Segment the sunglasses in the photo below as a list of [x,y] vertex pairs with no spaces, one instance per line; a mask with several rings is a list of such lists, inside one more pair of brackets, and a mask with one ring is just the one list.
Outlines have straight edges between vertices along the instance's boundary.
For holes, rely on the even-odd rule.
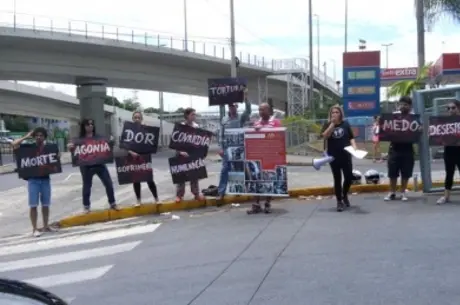
[[455,110],[458,108],[454,106],[448,106],[447,108],[448,112],[450,110]]
[[94,126],[94,123],[93,122],[89,122],[85,125],[88,126]]

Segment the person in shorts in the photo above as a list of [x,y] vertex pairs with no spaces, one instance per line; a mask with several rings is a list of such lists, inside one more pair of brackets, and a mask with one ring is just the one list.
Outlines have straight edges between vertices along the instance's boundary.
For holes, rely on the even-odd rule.
[[[397,199],[396,193],[397,189],[397,180],[400,175],[401,179],[401,200],[407,201],[406,191],[409,180],[412,176],[415,161],[413,143],[397,143],[391,142],[389,147],[388,156],[388,177],[390,181],[390,193],[383,199],[386,201]],[[408,114],[412,113],[412,99],[407,96],[402,96],[399,101],[399,111],[393,112],[396,113]]]
[[[38,213],[38,207],[41,202],[41,208],[43,223],[43,232],[51,232],[52,230],[49,226],[49,221],[51,198],[51,190],[50,175],[35,177],[25,179],[28,183],[28,199],[30,211],[30,218],[32,226],[32,235],[38,238],[41,234],[37,227]],[[25,136],[14,141],[12,144],[15,150],[21,147],[34,147],[39,151],[45,145],[47,137],[47,131],[42,127],[38,127]],[[26,140],[31,138],[35,139],[34,143],[26,144],[22,143]]]

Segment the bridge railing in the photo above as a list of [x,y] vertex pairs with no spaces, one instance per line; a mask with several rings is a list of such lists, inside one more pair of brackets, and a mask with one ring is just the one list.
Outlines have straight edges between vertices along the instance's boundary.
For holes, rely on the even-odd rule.
[[[182,51],[191,52],[202,55],[222,59],[230,60],[231,58],[229,43],[226,39],[203,37],[197,37],[193,40],[189,40],[185,41],[183,37],[153,33],[151,30],[131,28],[101,23],[65,19],[56,17],[40,16],[18,13],[0,11],[0,26],[5,27],[11,27],[15,29],[26,29],[41,32],[46,32],[60,34],[65,34],[71,36],[82,36],[88,38],[96,38],[143,45],[147,47],[154,47]],[[301,62],[306,59],[275,60],[254,54],[246,53],[237,49],[237,55],[241,63],[266,69],[281,73],[291,71],[295,67],[304,71],[308,71],[307,64]],[[315,79],[332,90],[336,90],[335,81],[325,75],[318,67],[314,67]],[[285,69],[290,66],[291,68]]]

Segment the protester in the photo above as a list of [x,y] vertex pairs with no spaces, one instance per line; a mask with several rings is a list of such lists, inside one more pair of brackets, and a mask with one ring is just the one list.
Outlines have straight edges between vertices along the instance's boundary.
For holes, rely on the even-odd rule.
[[[37,227],[38,212],[37,209],[39,204],[41,203],[41,208],[43,223],[43,232],[51,232],[52,230],[49,226],[49,220],[51,200],[51,190],[50,175],[35,177],[25,179],[28,183],[28,198],[30,211],[29,214],[32,226],[32,235],[38,238],[41,234]],[[46,143],[47,135],[47,131],[42,127],[38,127],[23,137],[13,141],[12,145],[15,150],[24,147],[33,147],[40,151]],[[35,143],[29,144],[23,144],[23,142],[30,138],[35,138]]]
[[252,111],[250,102],[248,98],[248,92],[246,88],[244,95],[245,110],[242,114],[238,114],[238,104],[234,103],[228,105],[228,115],[222,119],[221,126],[221,139],[219,144],[221,148],[219,154],[222,158],[222,166],[219,183],[218,190],[218,196],[217,201],[219,205],[225,194],[226,189],[228,181],[228,175],[230,168],[229,157],[226,149],[225,140],[223,136],[226,129],[233,128],[242,128],[249,119]]
[[[445,146],[444,149],[445,178],[444,189],[444,196],[438,199],[437,204],[443,204],[450,201],[450,197],[451,191],[453,184],[453,179],[456,167],[460,170],[460,146]],[[458,116],[460,115],[460,100],[452,100],[447,106],[447,110],[449,115]]]
[[[196,118],[196,110],[192,108],[186,108],[184,111],[184,117],[185,121],[181,123],[198,129],[199,125],[195,122]],[[194,180],[190,182],[190,186],[191,192],[194,196],[196,200],[203,200],[204,198],[199,192],[199,180]],[[176,202],[181,202],[185,193],[185,183],[178,183],[176,189]],[[185,158],[189,157],[189,153],[182,151],[177,151],[176,154],[178,156],[185,157]]]
[[[273,116],[273,112],[270,105],[266,103],[264,103],[259,106],[259,113],[260,119],[254,123],[253,127],[257,130],[259,130],[262,128],[271,128],[282,127],[281,122]],[[246,212],[249,214],[255,214],[261,212],[262,210],[260,203],[261,196],[257,196],[256,203],[252,204],[252,208]],[[267,213],[271,213],[271,202],[272,196],[267,196],[265,200],[263,212]]]
[[[139,182],[135,182],[134,184],[133,182],[133,187],[137,201],[135,205],[136,206],[140,206],[141,204],[141,183]],[[154,198],[156,203],[160,200],[158,198],[157,187],[152,177],[152,180],[147,182],[147,184]],[[142,124],[143,118],[143,114],[139,111],[135,111],[132,116],[133,122],[137,123],[138,124]],[[139,154],[129,149],[128,153],[133,157],[139,157]]]
[[[409,178],[412,176],[414,164],[415,162],[413,144],[411,143],[401,143],[391,142],[389,147],[387,167],[388,167],[388,175],[390,182],[390,192],[384,199],[385,201],[396,200],[397,182],[398,177],[401,176],[401,198],[404,202],[408,200],[406,193]],[[399,101],[399,111],[393,112],[395,113],[410,114],[412,107],[412,99],[407,96],[402,96]]]
[[[348,195],[353,179],[353,167],[351,154],[343,149],[346,147],[351,145],[353,148],[357,149],[356,143],[354,139],[354,135],[350,125],[345,119],[343,109],[339,106],[332,106],[329,111],[329,118],[328,122],[324,124],[321,134],[325,141],[325,150],[330,157],[331,155],[334,159],[330,164],[334,182],[334,190],[337,202],[337,211],[342,212],[346,207],[350,207],[350,203]],[[343,186],[342,183],[342,172],[344,177]]]
[[380,147],[379,132],[380,127],[379,124],[379,116],[374,116],[374,120],[372,128],[372,132],[373,152],[373,162],[381,162],[383,161],[381,157]]
[[[80,166],[80,170],[82,177],[82,181],[83,185],[82,190],[82,196],[84,211],[84,213],[90,213],[91,205],[90,201],[93,177],[95,174],[99,177],[105,188],[109,204],[111,209],[116,210],[120,210],[115,201],[114,190],[111,176],[105,164],[95,164],[97,165]],[[92,119],[83,119],[80,124],[80,129],[79,138],[96,138],[98,137],[94,122]],[[72,151],[76,146],[72,143],[68,143],[68,149]]]

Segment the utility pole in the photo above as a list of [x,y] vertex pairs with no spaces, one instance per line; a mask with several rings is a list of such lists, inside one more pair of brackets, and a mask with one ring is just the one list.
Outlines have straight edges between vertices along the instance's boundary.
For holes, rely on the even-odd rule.
[[312,117],[314,119],[316,118],[316,114],[314,102],[314,81],[313,60],[313,25],[312,0],[309,0],[309,11],[308,15],[309,23],[309,88],[310,86],[308,93],[309,101],[311,109]]
[[344,51],[347,52],[348,40],[348,0],[345,0],[345,24],[344,28],[345,32],[344,33]]
[[393,45],[393,43],[389,43],[387,44],[382,44],[383,47],[385,47],[386,64],[386,67],[388,70],[389,66],[389,47]]
[[158,92],[159,94],[159,111],[160,129],[160,143],[161,147],[164,147],[165,144],[163,140],[163,123],[164,109],[163,92]]
[[188,27],[187,29],[188,24],[187,15],[187,0],[183,0],[184,19],[184,49],[187,53],[188,49]]
[[317,60],[318,76],[319,78],[320,72],[320,16],[316,14],[314,14],[314,17],[316,17],[316,21],[317,39]]

